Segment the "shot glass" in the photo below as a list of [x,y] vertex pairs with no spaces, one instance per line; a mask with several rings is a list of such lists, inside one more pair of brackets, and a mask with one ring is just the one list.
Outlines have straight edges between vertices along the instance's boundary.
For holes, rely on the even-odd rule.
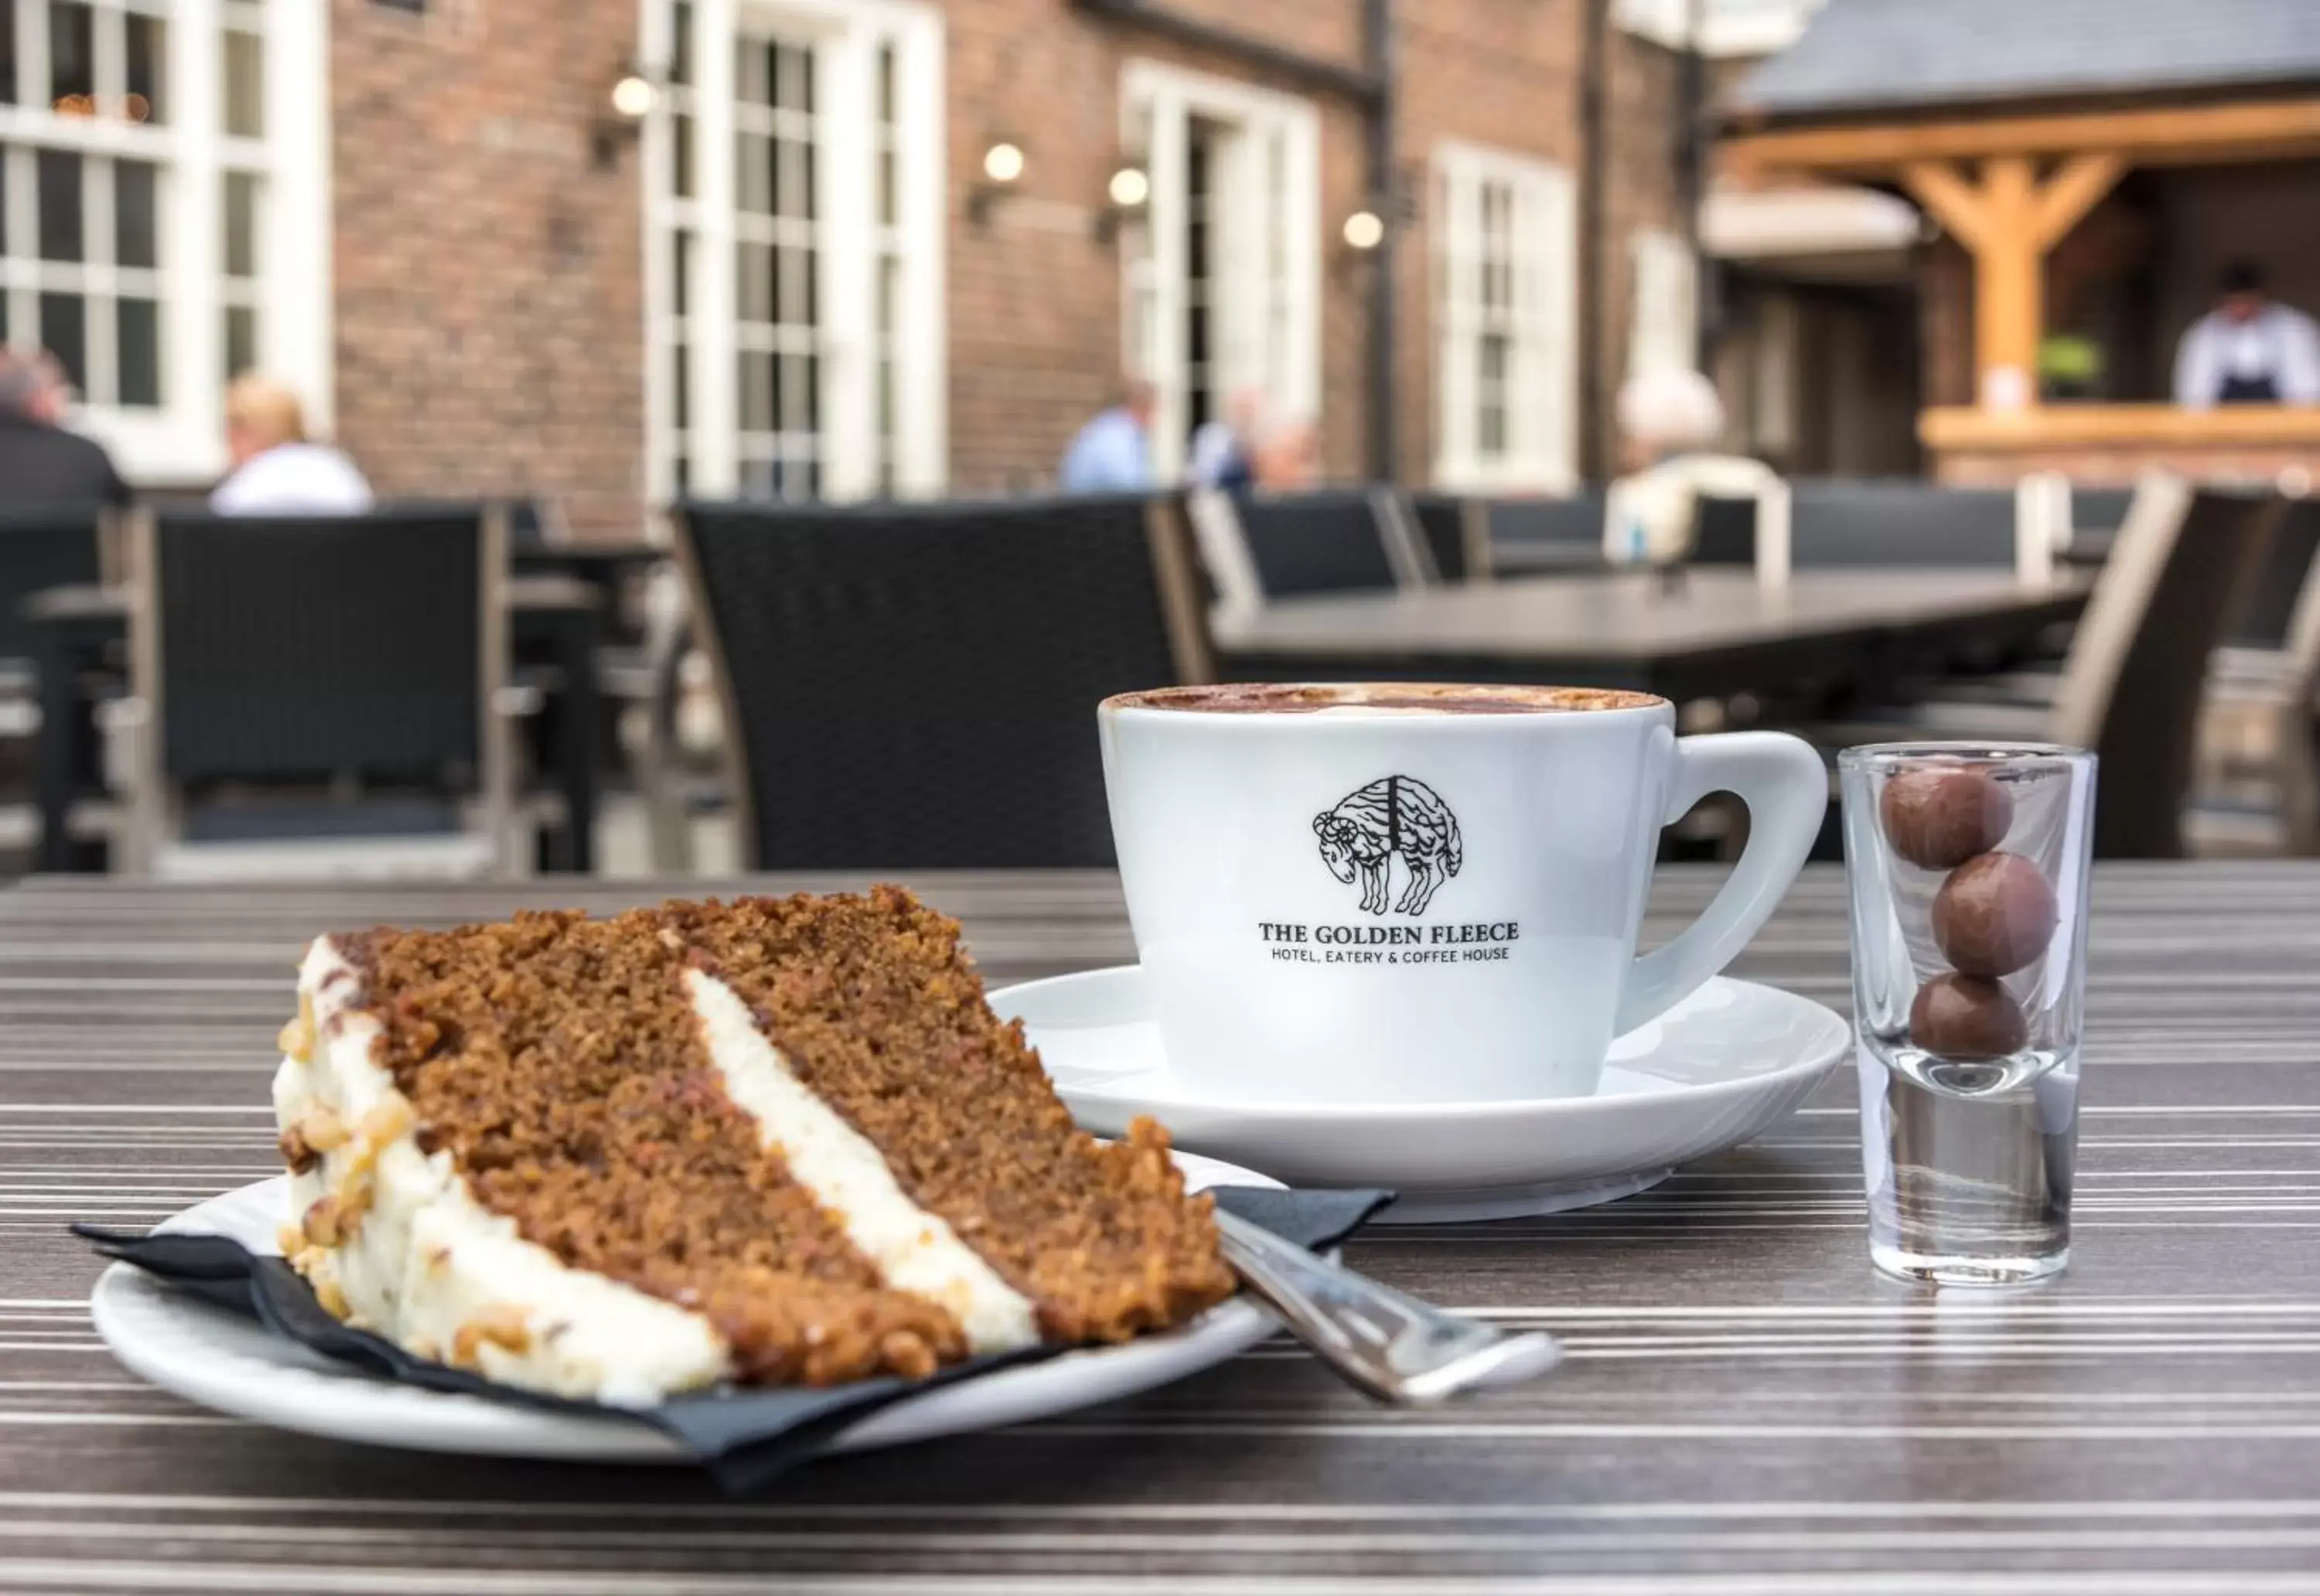
[[2091,752],[2053,746],[1935,743],[1857,747],[1841,754],[1862,1149],[1873,1263],[1901,1278],[1959,1284],[2011,1284],[2056,1274],[2068,1265],[2084,989],[2088,884],[2097,766]]

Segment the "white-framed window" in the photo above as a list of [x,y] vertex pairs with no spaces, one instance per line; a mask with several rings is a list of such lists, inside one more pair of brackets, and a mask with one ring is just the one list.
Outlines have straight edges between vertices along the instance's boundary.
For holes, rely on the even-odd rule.
[[1632,235],[1630,249],[1632,293],[1629,328],[1628,375],[1664,369],[1694,369],[1699,359],[1699,267],[1692,248],[1678,234],[1665,230],[1644,229]]
[[1577,245],[1574,183],[1563,166],[1473,146],[1444,143],[1436,152],[1433,219],[1436,347],[1436,484],[1461,491],[1566,491],[1577,482]]
[[1156,400],[1151,451],[1155,477],[1170,482],[1182,475],[1192,433],[1222,414],[1230,394],[1253,390],[1275,420],[1313,422],[1319,406],[1321,271],[1318,110],[1308,101],[1245,84],[1137,59],[1122,70],[1123,146],[1147,172],[1150,195],[1143,217],[1121,234],[1124,365],[1153,384]]
[[79,422],[104,441],[131,480],[177,484],[213,476],[223,466],[222,388],[240,370],[261,369],[299,390],[313,428],[327,433],[331,416],[327,5],[266,0],[0,0],[0,338],[18,351],[45,348],[65,366],[81,398]]
[[943,35],[939,12],[910,0],[643,0],[643,52],[666,80],[641,146],[645,185],[648,492],[656,503],[688,494],[794,499],[931,495],[946,482]]
[[1752,57],[1772,54],[1791,45],[1826,0],[1616,0],[1615,19],[1626,30],[1672,49],[1688,49],[1695,37],[1701,54],[1719,58]]

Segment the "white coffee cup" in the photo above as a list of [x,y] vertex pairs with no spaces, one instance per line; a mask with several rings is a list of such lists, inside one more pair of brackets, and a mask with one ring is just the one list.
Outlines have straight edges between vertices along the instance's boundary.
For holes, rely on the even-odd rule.
[[[1678,739],[1672,705],[1651,695],[1580,689],[1381,685],[1183,688],[1113,697],[1098,710],[1110,814],[1131,922],[1172,1075],[1202,1098],[1236,1102],[1371,1103],[1500,1101],[1592,1094],[1612,1038],[1660,1015],[1724,967],[1760,929],[1799,870],[1823,821],[1827,783],[1819,756],[1800,739],[1762,731]],[[1636,958],[1635,948],[1661,830],[1714,792],[1735,793],[1749,809],[1748,844],[1725,886],[1701,918],[1664,947]]]

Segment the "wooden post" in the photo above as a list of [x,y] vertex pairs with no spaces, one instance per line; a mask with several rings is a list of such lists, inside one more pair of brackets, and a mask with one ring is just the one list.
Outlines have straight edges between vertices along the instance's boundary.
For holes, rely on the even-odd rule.
[[2117,152],[2093,151],[2071,155],[2042,184],[2031,156],[1994,156],[1982,160],[1978,184],[1946,161],[1917,162],[1904,168],[1904,182],[1914,196],[1970,250],[1975,259],[1975,322],[1979,404],[1985,410],[2013,411],[2035,405],[2037,349],[2043,334],[2043,275],[2048,251],[2116,185],[2127,165]]

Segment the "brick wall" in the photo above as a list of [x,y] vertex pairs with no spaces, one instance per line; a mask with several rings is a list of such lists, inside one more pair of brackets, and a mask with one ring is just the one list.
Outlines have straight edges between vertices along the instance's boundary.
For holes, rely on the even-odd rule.
[[[950,0],[944,7],[948,32],[951,204],[948,239],[952,486],[962,494],[1001,490],[1048,481],[1069,436],[1101,406],[1118,378],[1124,354],[1120,254],[1094,236],[1108,179],[1121,159],[1120,75],[1129,59],[1150,59],[1237,81],[1266,81],[1233,59],[1090,15],[1056,0]],[[1323,264],[1321,431],[1324,468],[1333,475],[1359,475],[1363,463],[1365,318],[1359,263],[1343,260],[1334,243],[1342,218],[1364,202],[1362,121],[1346,100],[1308,95],[1319,118]],[[1265,0],[1262,5],[1191,0],[1173,7],[1309,53],[1359,60],[1359,9],[1353,0]],[[1021,187],[976,223],[965,202],[987,144],[999,136],[1021,141],[1029,158]]]
[[550,494],[585,530],[635,532],[639,523],[642,441],[642,319],[639,277],[639,184],[630,147],[607,172],[591,164],[590,126],[616,68],[635,50],[634,0],[443,0],[425,17],[357,0],[331,0],[338,422],[340,436],[384,495]]
[[[642,471],[639,180],[631,147],[606,171],[591,162],[590,131],[611,76],[635,48],[634,0],[440,0],[425,18],[358,0],[332,0],[340,435],[386,494],[520,492],[558,495],[584,530],[634,530]],[[1047,481],[1069,435],[1106,397],[1123,357],[1119,254],[1094,236],[1106,181],[1119,159],[1120,70],[1129,58],[1148,58],[1244,81],[1262,77],[1228,59],[1094,17],[1061,0],[946,0],[950,199],[947,243],[950,482],[958,493],[1001,491]],[[1494,146],[1582,168],[1578,117],[1583,0],[1400,0],[1400,163],[1423,191],[1433,146],[1446,138]],[[1672,220],[1675,58],[1614,31],[1609,45],[1607,220],[1600,296],[1581,320],[1598,353],[1607,404],[1625,360],[1630,230]],[[1323,465],[1337,476],[1365,471],[1369,266],[1337,243],[1341,220],[1368,197],[1362,120],[1349,102],[1310,93],[1321,126]],[[1435,445],[1430,217],[1402,232],[1398,310],[1400,470],[1413,481],[1428,476]],[[1173,8],[1350,64],[1361,54],[1358,0],[1171,0]],[[983,150],[997,137],[1021,142],[1029,159],[1020,189],[979,222],[966,210]]]

